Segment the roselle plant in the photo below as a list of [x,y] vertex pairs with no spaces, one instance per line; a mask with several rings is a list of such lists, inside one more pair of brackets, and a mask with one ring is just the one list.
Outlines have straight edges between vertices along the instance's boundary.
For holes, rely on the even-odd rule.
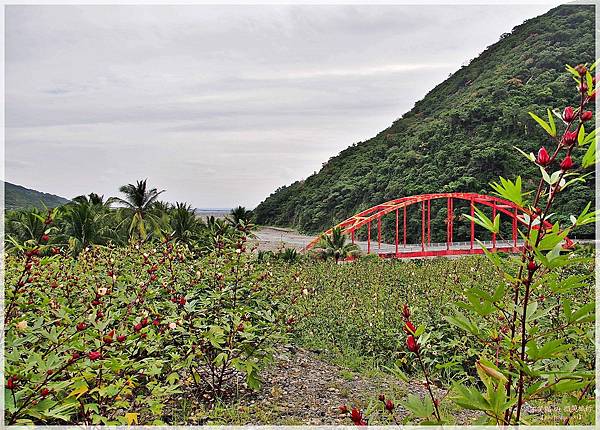
[[[593,396],[594,376],[593,355],[587,355],[593,347],[594,302],[577,303],[570,298],[592,274],[568,274],[568,268],[587,259],[573,257],[573,244],[568,237],[580,227],[597,221],[598,212],[590,210],[591,202],[577,215],[569,214],[570,225],[560,225],[552,211],[554,202],[574,183],[583,182],[591,175],[584,170],[594,166],[596,141],[590,105],[595,99],[595,79],[592,75],[596,64],[588,67],[582,63],[576,67],[566,66],[576,83],[578,106],[565,108],[562,112],[548,109],[548,121],[530,112],[530,116],[549,134],[549,142],[539,148],[538,155],[522,153],[532,163],[536,164],[540,173],[536,189],[524,191],[521,176],[514,181],[501,178],[501,182],[491,184],[496,194],[524,208],[523,223],[525,227],[518,231],[524,246],[518,259],[504,259],[484,249],[489,259],[493,262],[502,278],[494,292],[479,287],[464,291],[467,302],[456,302],[457,312],[446,320],[467,332],[466,342],[478,342],[483,350],[475,367],[485,390],[483,394],[478,388],[455,384],[453,399],[459,406],[484,412],[483,422],[490,424],[528,424],[524,406],[536,400],[560,396],[571,411],[565,414],[564,424],[568,424],[573,411],[579,406],[588,404]],[[500,214],[492,221],[482,211],[477,211],[472,221],[493,233],[500,234]]]
[[242,241],[199,258],[188,246],[167,237],[160,243],[131,242],[127,247],[92,246],[83,250],[74,258],[53,243],[52,213],[48,213],[38,239],[15,245],[15,252],[6,256],[5,357],[5,420],[7,424],[160,424],[172,422],[181,397],[205,404],[215,397],[227,395],[231,380],[254,389],[260,383],[258,371],[268,361],[275,340],[282,338],[288,330],[286,308],[280,305],[286,292],[271,282],[271,277],[254,264]]
[[[591,104],[595,101],[595,79],[591,74],[596,66],[581,65],[566,68],[575,80],[578,96],[578,107],[567,107],[562,111],[548,109],[548,121],[530,112],[530,116],[550,135],[550,144],[542,145],[535,155],[519,151],[539,169],[540,175],[535,188],[529,191],[522,188],[531,181],[517,177],[514,181],[502,178],[491,186],[497,195],[523,208],[522,223],[525,227],[518,230],[522,243],[522,251],[518,257],[507,258],[482,247],[487,257],[497,270],[499,282],[492,288],[487,285],[475,286],[455,292],[466,300],[454,302],[454,315],[446,315],[445,320],[465,333],[461,343],[476,345],[480,351],[473,370],[478,379],[473,385],[455,381],[451,390],[442,396],[433,387],[430,367],[426,365],[427,356],[436,352],[422,347],[431,342],[431,331],[423,324],[417,327],[412,323],[410,308],[406,304],[401,311],[404,322],[405,348],[412,356],[424,378],[425,395],[409,394],[402,405],[410,414],[402,421],[429,424],[455,423],[454,417],[442,415],[440,405],[445,398],[465,409],[477,411],[482,415],[475,424],[508,425],[532,424],[525,412],[525,405],[557,398],[561,401],[563,424],[568,425],[578,408],[594,403],[594,316],[595,304],[584,291],[593,277],[593,273],[581,273],[582,267],[593,267],[593,255],[574,252],[575,244],[568,238],[582,226],[597,222],[598,212],[590,209],[591,202],[577,215],[569,214],[570,225],[561,225],[552,211],[554,202],[573,184],[585,181],[592,174],[585,171],[595,165],[596,133],[593,129]],[[490,220],[483,211],[475,209],[475,217],[465,217],[502,238],[500,215]],[[363,411],[342,406],[341,410],[357,425],[366,423],[373,410]],[[394,367],[391,372],[402,379],[409,380],[399,368]],[[391,410],[384,407],[390,414],[390,422],[399,422]]]

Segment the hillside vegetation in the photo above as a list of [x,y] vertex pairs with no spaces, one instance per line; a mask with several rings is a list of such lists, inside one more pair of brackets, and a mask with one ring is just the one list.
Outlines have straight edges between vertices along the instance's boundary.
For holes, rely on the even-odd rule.
[[41,208],[45,205],[50,208],[57,207],[69,202],[70,201],[62,197],[47,193],[41,192],[10,183],[4,181],[5,199],[5,210],[12,210],[32,208]]
[[[304,232],[314,233],[322,231],[361,210],[394,198],[432,192],[471,192],[490,193],[489,183],[501,176],[512,178],[518,172],[530,177],[535,167],[512,147],[534,151],[548,138],[528,115],[528,111],[544,114],[547,106],[557,107],[577,103],[572,97],[574,81],[564,72],[565,63],[594,62],[594,6],[559,6],[539,17],[526,21],[493,45],[430,92],[400,119],[371,139],[353,145],[328,161],[320,171],[306,179],[278,189],[255,209],[257,223],[295,227]],[[577,185],[563,195],[557,205],[557,209],[581,210],[593,197],[593,180],[584,185]],[[445,202],[432,208],[432,241],[442,240],[445,233]],[[409,232],[420,235],[420,216],[414,216],[409,224]],[[455,229],[455,238],[466,237],[468,226],[464,223]],[[395,220],[383,218],[385,232],[391,234]],[[593,229],[581,230],[580,235],[593,234]]]

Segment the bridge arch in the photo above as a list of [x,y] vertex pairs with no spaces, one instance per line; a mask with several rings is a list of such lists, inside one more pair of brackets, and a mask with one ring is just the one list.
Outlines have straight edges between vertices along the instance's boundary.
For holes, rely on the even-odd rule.
[[[377,240],[379,250],[381,250],[381,220],[383,216],[395,212],[395,240],[393,245],[387,245],[387,252],[377,252],[381,257],[390,258],[404,258],[472,254],[480,254],[484,251],[475,244],[475,223],[470,220],[470,242],[454,243],[454,200],[469,201],[471,216],[474,215],[476,205],[492,207],[492,219],[499,213],[508,216],[512,223],[512,234],[511,240],[497,240],[497,235],[493,234],[489,242],[491,251],[513,252],[520,252],[523,246],[518,236],[518,224],[526,224],[526,219],[521,215],[535,216],[529,210],[502,198],[474,193],[434,193],[406,197],[389,201],[369,208],[343,221],[312,240],[304,249],[309,250],[317,244],[322,236],[331,234],[333,228],[341,228],[343,233],[349,235],[353,243],[356,243],[355,234],[361,227],[367,226],[367,253],[371,253],[371,222],[377,222],[378,229]],[[447,213],[445,222],[446,226],[446,242],[441,244],[431,244],[431,200],[446,199]],[[407,247],[407,207],[420,204],[421,208],[421,244],[412,244]],[[553,225],[546,221],[543,226],[550,229]],[[400,224],[400,211],[402,211],[402,228]],[[567,238],[567,244],[572,242]]]

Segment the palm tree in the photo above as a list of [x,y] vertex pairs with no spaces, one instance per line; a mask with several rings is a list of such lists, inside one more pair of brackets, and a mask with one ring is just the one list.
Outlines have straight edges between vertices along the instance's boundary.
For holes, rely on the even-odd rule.
[[360,252],[358,245],[351,243],[347,243],[347,236],[343,233],[341,227],[337,227],[332,230],[331,234],[322,236],[321,239],[315,247],[315,251],[323,258],[333,257],[337,263],[341,259],[358,256]]
[[92,193],[88,194],[88,196],[84,195],[81,195],[76,197],[72,199],[73,202],[78,203],[85,203],[90,204],[96,206],[107,206],[108,202],[104,202],[104,197],[92,192]]
[[253,214],[252,210],[247,210],[244,206],[239,206],[231,210],[229,216],[226,218],[229,223],[235,227],[241,225],[245,226],[249,224],[252,218]]
[[11,211],[6,213],[5,231],[6,243],[9,247],[16,244],[21,245],[28,243],[35,243],[43,235],[46,228],[44,221],[45,213],[39,209],[33,208],[31,209],[24,209],[16,211]]
[[201,232],[205,226],[201,219],[197,217],[191,206],[185,203],[181,203],[177,202],[175,206],[168,212],[169,216],[169,226],[172,232],[171,236],[180,241],[189,244],[198,239]]
[[128,184],[120,187],[119,191],[124,195],[124,199],[117,197],[113,197],[109,199],[110,204],[117,203],[122,205],[130,220],[129,235],[132,236],[136,231],[142,241],[147,238],[146,227],[147,220],[154,225],[158,224],[156,217],[148,212],[153,204],[164,190],[159,191],[155,188],[148,189],[146,178],[142,181],[139,181],[135,184]]
[[68,204],[63,207],[60,223],[62,234],[72,251],[78,253],[86,247],[90,245],[97,245],[107,243],[110,237],[110,232],[114,231],[114,227],[105,222],[108,212],[103,204],[93,199],[88,200],[85,202],[81,199],[75,200],[77,203]]

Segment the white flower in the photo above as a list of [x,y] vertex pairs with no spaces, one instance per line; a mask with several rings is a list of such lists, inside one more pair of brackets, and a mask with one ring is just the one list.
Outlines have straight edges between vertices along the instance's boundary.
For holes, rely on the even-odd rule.
[[16,325],[17,330],[20,331],[25,331],[28,327],[28,322],[24,320],[19,322]]
[[99,288],[97,292],[99,296],[103,296],[107,294],[108,290],[106,287],[103,287]]
[[175,329],[177,325],[175,322],[170,322],[172,323],[169,323],[168,327],[171,329]]

